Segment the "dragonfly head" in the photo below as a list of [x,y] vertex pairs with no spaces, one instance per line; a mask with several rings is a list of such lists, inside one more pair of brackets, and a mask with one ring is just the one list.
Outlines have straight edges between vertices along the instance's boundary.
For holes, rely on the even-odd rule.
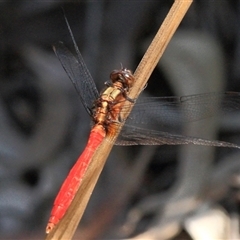
[[113,83],[117,82],[121,82],[123,86],[123,88],[127,88],[127,89],[131,88],[133,84],[135,79],[134,78],[133,74],[132,74],[131,70],[125,69],[127,68],[123,68],[119,70],[115,70],[111,72],[110,77],[110,78]]

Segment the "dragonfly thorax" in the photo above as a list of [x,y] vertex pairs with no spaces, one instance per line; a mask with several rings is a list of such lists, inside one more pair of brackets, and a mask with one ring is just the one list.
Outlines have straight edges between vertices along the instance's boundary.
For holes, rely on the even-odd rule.
[[131,101],[128,97],[129,91],[134,81],[134,78],[130,70],[126,69],[119,70],[114,70],[110,75],[112,83],[106,85],[108,86],[101,94],[99,98],[95,101],[93,115],[93,119],[96,124],[101,124],[107,131],[108,124],[119,122],[119,117],[123,104],[127,100]]

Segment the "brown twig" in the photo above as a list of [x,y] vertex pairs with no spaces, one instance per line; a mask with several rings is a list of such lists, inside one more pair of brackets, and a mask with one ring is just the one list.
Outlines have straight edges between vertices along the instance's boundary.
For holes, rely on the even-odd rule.
[[[68,210],[63,218],[46,238],[46,240],[65,239],[72,239],[79,222],[84,212],[92,192],[96,184],[103,167],[112,148],[115,140],[120,131],[122,126],[119,125],[113,137],[106,137],[101,145],[97,150],[92,159],[88,169],[85,174],[79,189]],[[136,70],[134,74],[136,81],[131,90],[129,97],[135,100],[141,92],[148,80],[152,72],[166,48],[166,47],[180,23],[191,4],[193,0],[175,0],[169,12],[149,47]],[[133,106],[129,104],[129,112],[123,115],[124,120],[129,115],[130,111]]]
[[157,146],[152,146],[150,149],[149,146],[143,146],[135,158],[136,160],[126,171],[124,174],[129,177],[122,179],[121,184],[118,184],[118,188],[114,191],[112,195],[108,197],[105,202],[100,204],[97,211],[95,211],[91,221],[82,229],[78,231],[78,237],[88,240],[94,240],[100,238],[107,230],[111,228],[115,218],[121,211],[130,199],[139,188],[142,183],[141,180],[146,170],[146,166],[148,165],[152,158],[155,152]]

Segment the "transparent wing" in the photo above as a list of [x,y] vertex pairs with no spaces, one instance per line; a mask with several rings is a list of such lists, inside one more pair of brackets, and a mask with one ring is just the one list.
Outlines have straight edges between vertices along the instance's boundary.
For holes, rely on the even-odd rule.
[[[192,95],[181,97],[170,97],[148,98],[143,98],[138,100],[124,126],[116,143],[118,145],[162,145],[166,144],[169,145],[192,144],[211,146],[232,147],[239,148],[239,146],[231,143],[217,141],[213,141],[199,138],[184,136],[177,133],[182,123],[187,122],[195,121],[215,116],[221,112],[224,114],[231,112],[240,110],[240,93],[234,92],[227,92],[225,93],[211,93]],[[158,131],[146,129],[151,127],[154,126]],[[142,126],[140,128],[136,126]]]
[[63,67],[73,84],[81,99],[82,103],[87,111],[91,116],[92,112],[92,109],[93,103],[99,96],[96,86],[79,51],[77,52],[78,56],[77,60],[74,55],[66,48],[62,42],[60,42],[53,47],[55,52]]
[[167,132],[157,131],[140,128],[135,127],[128,125],[124,125],[124,127],[121,132],[121,133],[116,142],[115,145],[129,146],[134,145],[184,145],[189,144],[209,146],[222,147],[226,147],[239,148],[240,150],[240,146],[235,144],[221,141],[217,141],[204,139],[200,138],[190,137],[176,134],[172,134]]
[[225,93],[210,93],[200,94],[178,97],[161,97],[139,98],[136,103],[126,123],[130,125],[152,125],[174,127],[178,127],[185,122],[189,122],[201,120],[207,118],[216,116],[220,114],[224,114],[235,111],[240,110],[240,93],[236,92],[227,92]]

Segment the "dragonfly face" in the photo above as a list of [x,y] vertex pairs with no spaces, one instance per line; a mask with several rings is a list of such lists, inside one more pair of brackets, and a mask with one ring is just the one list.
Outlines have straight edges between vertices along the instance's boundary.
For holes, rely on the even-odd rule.
[[124,68],[120,70],[115,70],[111,72],[110,77],[110,78],[113,83],[117,82],[117,81],[122,83],[124,89],[130,89],[132,86],[134,82],[134,78],[132,72],[129,70],[125,68]]

